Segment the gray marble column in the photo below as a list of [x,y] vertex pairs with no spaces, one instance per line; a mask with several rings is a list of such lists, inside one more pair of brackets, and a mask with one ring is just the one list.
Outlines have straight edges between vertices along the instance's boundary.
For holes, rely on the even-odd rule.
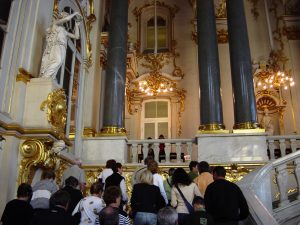
[[220,74],[218,54],[218,46],[216,32],[216,25],[214,8],[214,4],[213,0],[197,0],[197,24],[198,46],[198,60],[199,72],[200,94],[200,125],[199,130],[221,130],[225,128],[223,124],[222,104],[221,100],[220,89]]
[[234,1],[228,0],[226,1],[228,25],[230,57],[231,69],[232,83],[234,95],[234,118],[235,120],[234,129],[250,129],[257,128],[256,111],[256,103],[254,91],[251,60],[249,42],[248,37],[246,20],[244,10],[244,5],[242,0]]
[[101,131],[102,134],[113,135],[125,135],[124,121],[125,97],[126,64],[127,52],[127,44],[128,22],[128,0],[111,0],[110,13],[109,40],[108,45],[106,78],[105,81],[104,106],[103,119],[103,127]]

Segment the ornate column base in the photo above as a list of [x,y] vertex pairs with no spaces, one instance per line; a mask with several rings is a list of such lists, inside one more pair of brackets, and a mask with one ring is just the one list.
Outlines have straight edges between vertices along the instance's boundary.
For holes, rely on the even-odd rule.
[[122,127],[110,126],[106,126],[101,129],[100,133],[99,133],[95,136],[126,136],[126,129]]
[[256,122],[246,122],[242,123],[236,123],[233,128],[233,133],[264,133],[265,131],[265,129],[260,128],[258,123]]
[[216,134],[225,133],[229,133],[229,130],[225,130],[225,125],[223,124],[211,123],[213,124],[206,124],[200,125],[197,133],[200,134]]

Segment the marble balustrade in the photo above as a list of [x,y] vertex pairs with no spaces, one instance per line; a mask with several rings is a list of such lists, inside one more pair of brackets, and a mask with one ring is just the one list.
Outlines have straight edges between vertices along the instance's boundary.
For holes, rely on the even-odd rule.
[[[185,159],[189,160],[197,157],[193,157],[197,150],[197,148],[193,148],[195,140],[193,139],[154,139],[148,140],[128,140],[128,145],[129,163],[139,163],[147,157],[150,148],[152,148],[154,153],[154,158],[157,162],[172,163],[182,163]],[[160,144],[164,144],[165,157],[163,157],[159,154],[160,150]]]
[[299,193],[300,185],[300,151],[296,151],[269,163],[263,167],[245,176],[238,184],[241,188],[247,200],[251,214],[251,219],[255,221],[256,224],[296,224],[293,222],[299,221],[300,217],[299,213],[300,207],[300,197]]
[[267,136],[267,143],[269,152],[268,153],[270,160],[273,160],[284,156],[290,153],[296,152],[296,151],[300,149],[300,135],[279,135],[277,136]]

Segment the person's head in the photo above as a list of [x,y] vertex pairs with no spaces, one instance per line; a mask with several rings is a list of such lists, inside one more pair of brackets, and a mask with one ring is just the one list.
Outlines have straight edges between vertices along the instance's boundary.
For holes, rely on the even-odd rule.
[[68,186],[69,186],[76,189],[77,188],[78,188],[79,183],[78,179],[74,178],[76,177],[71,176],[69,177],[65,180],[65,185]]
[[103,199],[107,206],[119,207],[119,206],[121,202],[121,191],[119,187],[115,186],[111,186],[107,188],[106,188],[104,192]]
[[91,195],[95,195],[100,197],[102,195],[103,189],[103,184],[99,182],[96,182],[92,184],[90,190]]
[[209,172],[209,165],[206,161],[203,161],[199,162],[197,166],[198,168],[199,174],[203,173],[204,172]]
[[222,166],[216,166],[215,168],[214,166],[213,173],[213,179],[215,180],[220,179],[224,179],[226,175],[226,171],[224,167]]
[[198,162],[196,161],[191,161],[189,164],[189,168],[191,172],[198,172],[197,168]]
[[140,178],[140,183],[144,183],[152,185],[153,183],[153,177],[152,173],[148,170],[145,170],[141,173]]
[[158,171],[158,163],[157,162],[153,160],[154,161],[149,162],[147,166],[148,170],[153,174],[157,173]]
[[71,198],[68,192],[61,190],[59,190],[53,194],[52,195],[50,198],[49,202],[50,204],[50,208],[59,207],[64,208],[66,211],[68,208],[69,203],[71,199]]
[[181,184],[182,185],[187,185],[187,186],[191,184],[192,182],[189,176],[183,168],[177,168],[174,172],[173,176],[172,177],[172,183],[175,185]]
[[160,209],[157,215],[157,220],[159,225],[177,225],[178,223],[178,214],[174,208],[170,207],[165,207],[161,209]]
[[23,183],[19,185],[17,192],[17,198],[21,198],[27,201],[30,201],[32,196],[32,188],[29,184],[25,183]]
[[117,162],[119,163],[115,163],[112,168],[113,172],[115,173],[119,172],[118,173],[122,174],[122,168],[123,168],[121,163]]
[[42,174],[41,179],[43,180],[47,179],[50,180],[52,180],[50,179],[55,180],[55,174],[53,170],[44,170]]
[[200,209],[204,208],[205,204],[204,205],[204,200],[203,198],[199,196],[195,196],[192,203],[194,210],[197,211],[202,210]]
[[175,169],[176,168],[171,168],[168,170],[168,174],[170,177],[173,176]]
[[114,164],[117,162],[113,159],[109,159],[111,160],[107,160],[106,164],[106,168],[108,168],[112,169]]
[[100,211],[99,218],[99,223],[102,225],[118,225],[119,223],[119,213],[118,209],[108,206],[104,208]]
[[144,160],[144,165],[148,165],[150,162],[154,160],[152,156],[147,156]]
[[159,134],[159,139],[164,139],[164,135],[162,133],[160,136]]

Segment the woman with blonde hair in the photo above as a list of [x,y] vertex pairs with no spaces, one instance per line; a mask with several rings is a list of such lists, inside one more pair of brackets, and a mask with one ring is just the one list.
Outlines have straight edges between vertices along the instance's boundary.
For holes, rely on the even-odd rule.
[[148,169],[142,172],[140,179],[140,183],[134,185],[132,193],[131,202],[131,206],[134,218],[134,224],[139,225],[156,225],[157,221],[157,214],[158,210],[164,207],[165,203],[164,199],[161,194],[159,188],[153,184],[153,175]]

